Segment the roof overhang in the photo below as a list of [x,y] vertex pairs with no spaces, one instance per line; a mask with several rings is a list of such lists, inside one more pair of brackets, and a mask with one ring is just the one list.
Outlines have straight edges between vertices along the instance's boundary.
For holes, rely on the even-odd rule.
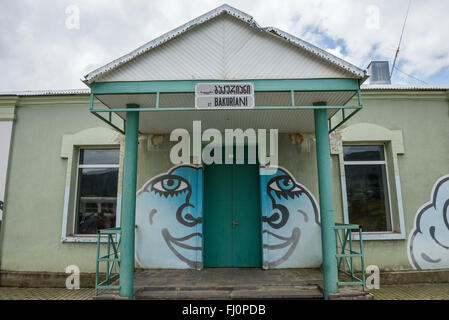
[[[205,128],[214,128],[221,130],[230,128],[277,129],[281,132],[314,132],[314,110],[324,108],[328,109],[329,129],[332,131],[361,108],[360,87],[357,79],[285,79],[283,80],[252,80],[255,92],[255,107],[252,109],[199,110],[195,108],[195,85],[206,81],[154,81],[132,82],[100,82],[91,84],[91,112],[100,117],[114,127],[122,131],[124,126],[116,120],[126,121],[126,112],[140,112],[139,132],[146,134],[168,133],[177,128],[191,129],[193,120],[201,120]],[[346,105],[354,96],[358,96],[358,105]],[[316,104],[323,101],[326,106]],[[113,122],[113,112],[116,118]],[[98,101],[104,106],[99,106]]]

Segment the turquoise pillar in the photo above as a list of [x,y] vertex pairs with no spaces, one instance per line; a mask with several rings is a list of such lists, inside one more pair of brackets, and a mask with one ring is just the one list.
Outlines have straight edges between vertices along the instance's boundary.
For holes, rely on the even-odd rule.
[[[121,247],[120,251],[121,256],[120,269],[120,295],[133,299],[133,294],[135,255],[135,220],[136,198],[137,166],[138,138],[139,116],[139,112],[128,111],[126,115],[125,142],[124,170],[123,181],[123,189],[121,227],[122,231],[121,238]],[[140,106],[133,104],[128,104],[126,108],[137,108]]]
[[[324,289],[324,296],[327,301],[329,293],[337,292],[338,288],[337,283],[338,279],[338,275],[336,255],[336,239],[334,227],[335,225],[333,200],[331,166],[327,109],[314,109],[316,144],[317,166],[318,172],[319,194],[321,225],[323,267],[324,279],[323,283]],[[320,106],[326,105],[325,102],[318,102],[313,105]]]

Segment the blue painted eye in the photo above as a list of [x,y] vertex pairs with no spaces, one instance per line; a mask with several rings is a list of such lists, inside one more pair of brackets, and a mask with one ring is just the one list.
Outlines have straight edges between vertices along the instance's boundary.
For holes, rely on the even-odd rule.
[[299,196],[303,191],[303,189],[297,185],[296,184],[289,176],[285,175],[281,176],[279,176],[272,179],[270,181],[268,184],[268,188],[274,191],[277,196],[280,197],[284,197],[285,199],[290,198],[288,197],[293,198]]
[[181,185],[181,181],[178,179],[173,178],[169,178],[161,181],[162,186],[165,190],[170,191],[175,190]]
[[151,186],[151,190],[158,194],[162,195],[166,197],[171,196],[175,196],[190,189],[189,183],[183,178],[179,176],[173,175],[165,175],[158,178]]
[[285,177],[277,181],[278,186],[283,190],[292,190],[295,186],[294,182],[289,177]]

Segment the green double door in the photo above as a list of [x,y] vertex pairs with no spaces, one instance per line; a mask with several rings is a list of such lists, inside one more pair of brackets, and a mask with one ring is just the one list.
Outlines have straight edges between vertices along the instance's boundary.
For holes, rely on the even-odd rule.
[[241,164],[227,165],[223,164],[206,166],[204,179],[204,215],[203,226],[204,248],[204,267],[260,267],[262,263],[261,230],[261,216],[259,194],[259,171],[257,164]]

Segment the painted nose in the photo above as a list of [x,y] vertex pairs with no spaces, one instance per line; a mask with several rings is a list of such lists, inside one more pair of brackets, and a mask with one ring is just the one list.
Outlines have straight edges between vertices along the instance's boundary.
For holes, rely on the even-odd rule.
[[195,208],[192,204],[188,203],[184,204],[178,208],[176,215],[178,222],[185,226],[192,227],[202,222],[202,221],[201,217],[195,218],[192,214],[194,208]]
[[262,217],[262,221],[267,222],[272,228],[277,229],[282,228],[287,222],[289,218],[289,213],[288,209],[284,206],[280,204],[274,203],[273,206],[273,210],[270,216],[266,216]]

